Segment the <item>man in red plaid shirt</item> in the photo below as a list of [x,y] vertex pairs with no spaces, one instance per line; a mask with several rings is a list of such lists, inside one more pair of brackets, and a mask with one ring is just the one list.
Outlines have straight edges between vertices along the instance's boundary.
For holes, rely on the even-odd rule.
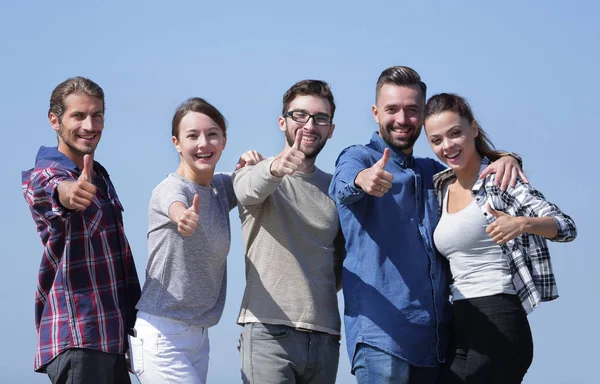
[[37,155],[34,169],[22,172],[22,187],[43,245],[44,252],[39,271],[35,310],[35,317],[38,340],[34,368],[37,372],[46,372],[53,383],[130,383],[125,356],[127,349],[127,331],[133,326],[135,319],[135,306],[140,296],[140,288],[131,250],[123,229],[122,213],[123,209],[107,172],[94,158],[94,151],[100,140],[104,126],[104,94],[102,88],[88,78],[76,77],[64,81],[55,88],[50,98],[49,120],[58,137],[58,147],[41,147]]

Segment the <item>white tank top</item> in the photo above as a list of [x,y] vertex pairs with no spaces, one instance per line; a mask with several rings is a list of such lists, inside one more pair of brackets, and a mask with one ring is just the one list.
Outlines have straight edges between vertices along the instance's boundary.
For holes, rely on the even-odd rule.
[[434,232],[434,242],[439,252],[449,260],[452,276],[451,293],[453,301],[499,294],[516,294],[509,268],[500,246],[494,242],[485,230],[488,224],[480,208],[474,200],[467,206],[458,212],[451,214],[447,212],[448,190],[447,185],[444,192],[442,215]]

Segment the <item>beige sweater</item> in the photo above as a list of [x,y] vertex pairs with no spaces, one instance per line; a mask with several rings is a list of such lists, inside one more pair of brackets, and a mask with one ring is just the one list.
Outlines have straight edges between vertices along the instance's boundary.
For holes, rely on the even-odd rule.
[[270,172],[271,159],[243,168],[234,175],[234,190],[239,201],[238,205],[245,245],[246,277],[246,286],[238,320],[239,324],[255,322],[285,325],[336,334],[340,334],[340,320],[337,301],[337,291],[341,285],[341,269],[344,243],[334,202],[329,198],[327,191],[332,176],[318,169],[311,173],[297,173],[277,179]]

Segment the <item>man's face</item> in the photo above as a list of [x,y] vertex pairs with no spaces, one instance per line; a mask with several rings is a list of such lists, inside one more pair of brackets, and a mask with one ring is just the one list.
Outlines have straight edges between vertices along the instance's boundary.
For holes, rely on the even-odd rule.
[[75,93],[68,95],[65,99],[65,110],[60,120],[54,113],[50,113],[49,119],[52,127],[57,133],[59,143],[58,150],[72,159],[82,158],[86,154],[93,154],[100,140],[104,125],[103,101],[98,98],[80,93]]
[[[335,125],[331,123],[331,119],[326,125],[316,125],[314,118],[310,118],[306,123],[298,122],[293,119],[289,116],[281,116],[278,121],[280,128],[285,134],[287,145],[290,147],[294,145],[296,133],[299,129],[302,129],[303,135],[300,149],[306,156],[309,159],[315,158],[323,148],[327,140],[332,137]],[[327,116],[331,118],[331,107],[329,103],[325,98],[306,95],[297,97],[289,103],[288,113],[296,111],[305,114],[320,116]],[[321,121],[326,119],[317,117]]]
[[389,146],[401,150],[406,154],[412,153],[412,149],[421,132],[423,121],[424,99],[419,86],[400,86],[392,84],[385,84],[381,87],[377,103],[372,108],[373,116],[379,127],[379,134]]

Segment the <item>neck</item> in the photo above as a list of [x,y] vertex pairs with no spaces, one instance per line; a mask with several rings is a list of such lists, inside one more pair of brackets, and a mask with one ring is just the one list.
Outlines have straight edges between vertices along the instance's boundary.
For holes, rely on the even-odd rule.
[[[58,151],[68,157],[78,168],[83,171],[84,165],[83,157],[84,159],[85,154],[79,152],[65,145],[61,142],[58,146]],[[89,154],[93,163],[94,158],[94,154],[93,152]]]
[[475,153],[465,166],[460,169],[454,171],[456,176],[458,184],[465,189],[472,189],[479,175],[482,160],[481,156],[477,153]]
[[198,184],[202,186],[210,186],[213,178],[214,172],[214,168],[209,170],[200,172],[192,169],[184,163],[180,161],[180,164],[176,171],[176,173],[185,178]]

